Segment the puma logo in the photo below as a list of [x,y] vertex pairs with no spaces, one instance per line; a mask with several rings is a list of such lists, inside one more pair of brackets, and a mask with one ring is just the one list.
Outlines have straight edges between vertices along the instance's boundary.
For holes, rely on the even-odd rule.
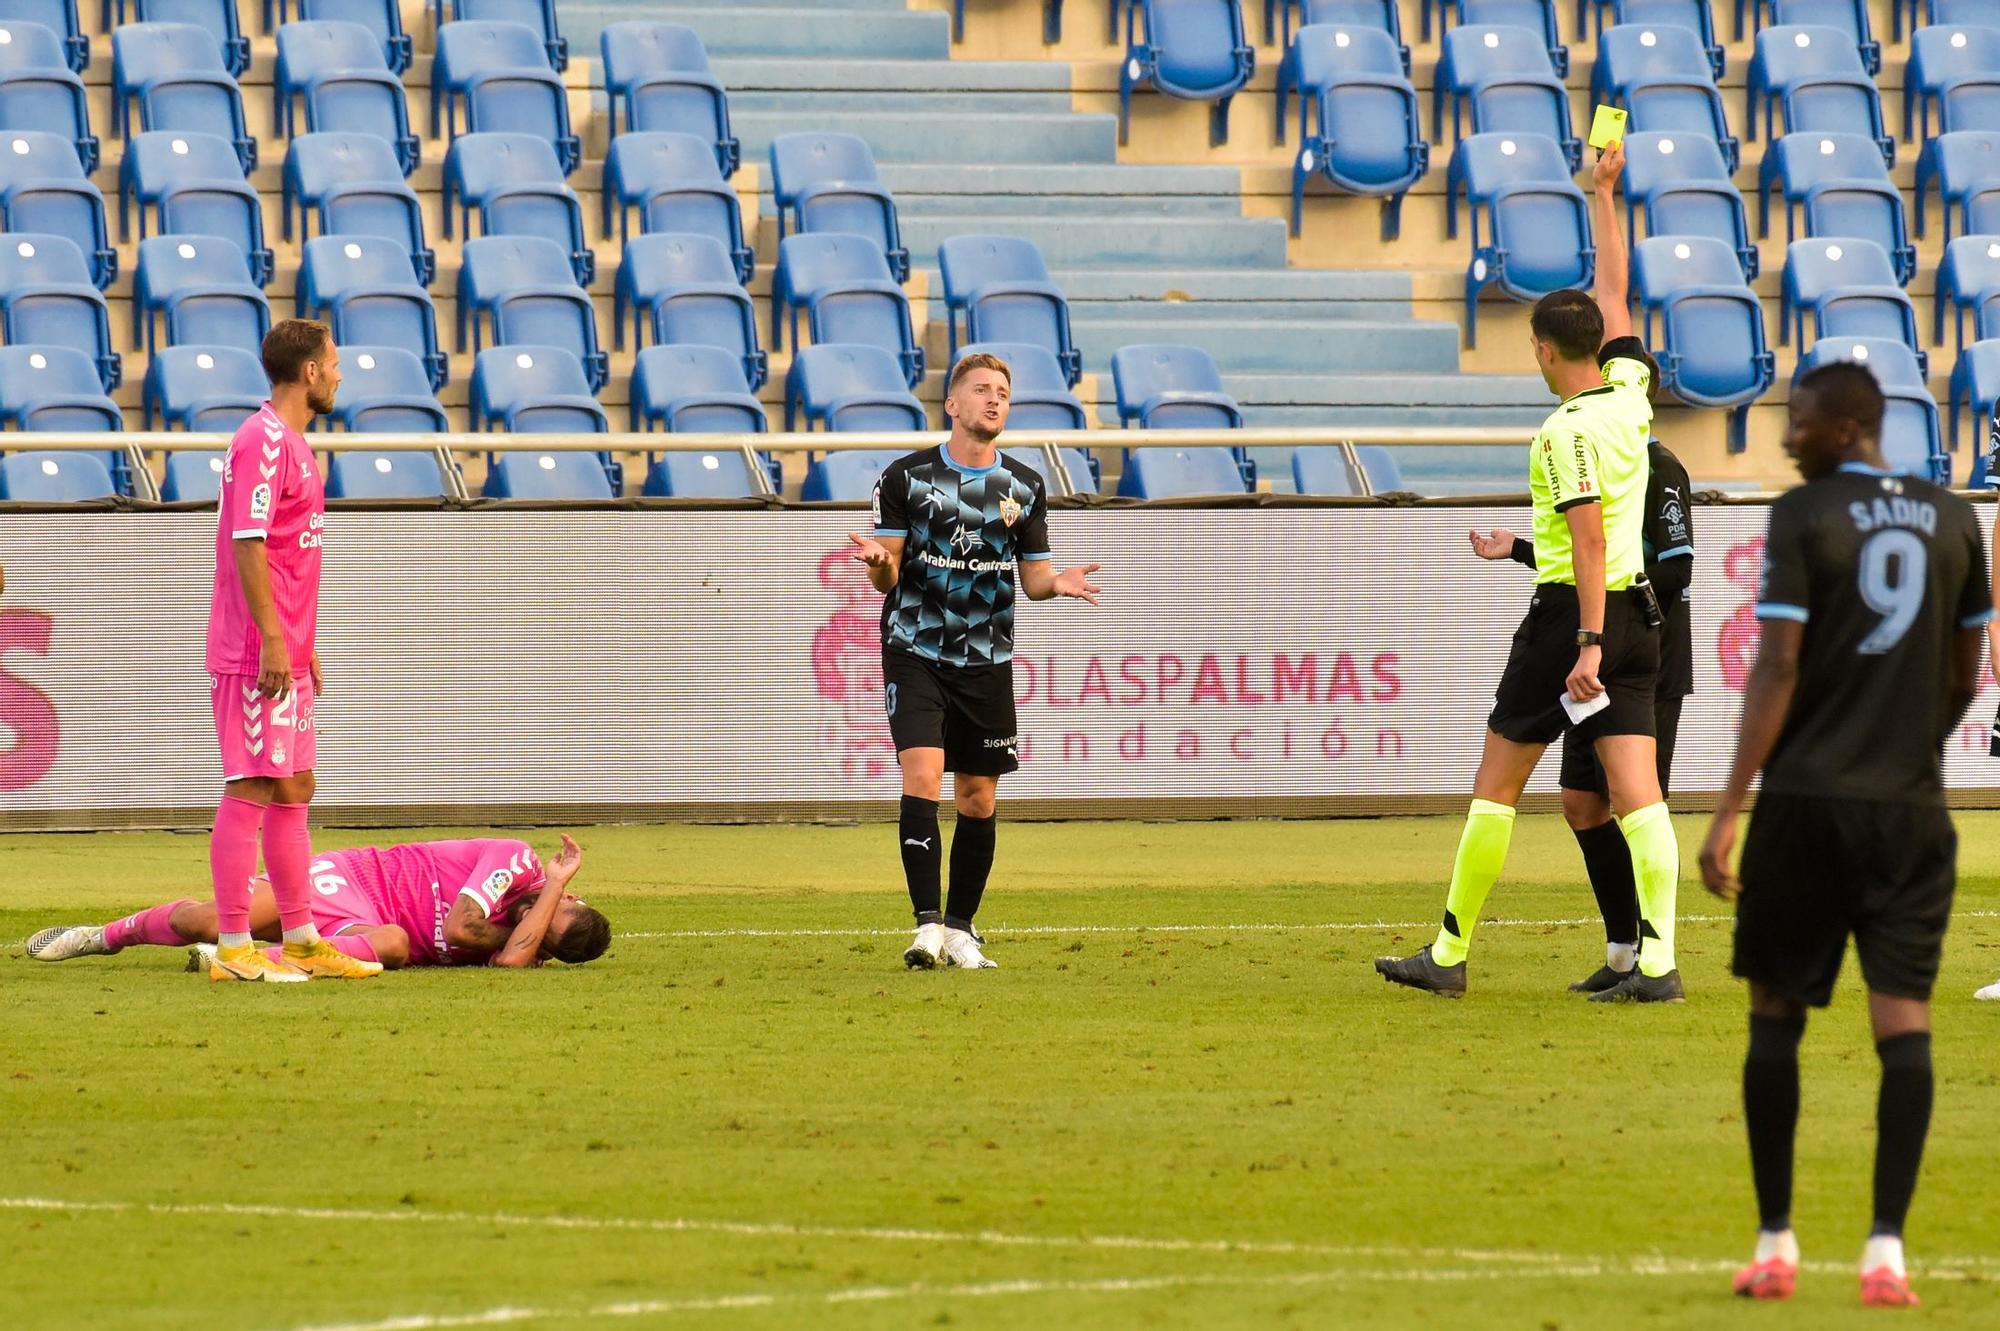
[[920,848],[927,849],[931,848],[931,839],[926,839],[920,840],[913,838],[906,838],[903,843],[905,846],[916,846]]
[[1679,488],[1662,486],[1662,494],[1679,498],[1681,494]]

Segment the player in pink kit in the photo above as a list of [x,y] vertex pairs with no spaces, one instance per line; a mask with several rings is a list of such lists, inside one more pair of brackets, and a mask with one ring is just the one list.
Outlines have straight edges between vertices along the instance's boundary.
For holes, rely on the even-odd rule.
[[[236,431],[229,448],[222,479],[207,662],[226,790],[211,840],[211,866],[219,946],[209,975],[216,980],[301,981],[315,976],[363,978],[379,974],[382,966],[320,938],[312,919],[308,806],[315,789],[314,707],[323,684],[315,643],[325,509],[321,477],[303,432],[315,416],[332,411],[340,379],[337,349],[325,323],[289,319],[275,325],[262,343],[262,361],[272,386],[271,399]],[[260,832],[264,862],[279,913],[284,950],[277,961],[252,945],[250,911]]]
[[[576,965],[601,957],[610,943],[610,926],[602,914],[566,891],[581,866],[581,849],[564,834],[561,853],[545,865],[525,841],[501,839],[446,841],[330,852],[311,863],[314,922],[329,940],[387,968],[480,965],[526,968],[549,958]],[[201,966],[208,967],[217,935],[215,908],[209,903],[180,898],[100,926],[58,926],[38,932],[26,945],[30,957],[48,962],[115,953],[129,946],[196,946]],[[258,939],[280,938],[278,906],[267,879],[252,881],[251,927]]]

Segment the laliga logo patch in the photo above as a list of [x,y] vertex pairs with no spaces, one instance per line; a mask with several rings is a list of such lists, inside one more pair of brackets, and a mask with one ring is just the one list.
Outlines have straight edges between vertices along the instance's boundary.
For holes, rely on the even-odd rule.
[[250,507],[250,517],[257,520],[267,519],[270,515],[272,496],[271,487],[267,484],[259,484],[252,492]]
[[1011,528],[1021,516],[1023,509],[1021,504],[1011,495],[1005,495],[999,501],[998,511],[1004,526]]
[[513,874],[505,868],[494,872],[485,883],[486,892],[496,900],[503,894],[513,881]]

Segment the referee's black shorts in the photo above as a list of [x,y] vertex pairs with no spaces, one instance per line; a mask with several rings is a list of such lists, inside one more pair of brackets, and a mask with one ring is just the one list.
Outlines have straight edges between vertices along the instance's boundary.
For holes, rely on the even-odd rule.
[[883,658],[885,704],[897,753],[912,748],[943,748],[947,772],[996,777],[1018,770],[1018,728],[1011,662],[984,666],[947,666],[905,651],[886,649]]
[[1824,1007],[1830,1001],[1851,933],[1868,989],[1893,997],[1928,1001],[1937,977],[1954,894],[1957,836],[1945,807],[1938,805],[1816,797],[1773,792],[1760,796],[1753,812],[1739,867],[1743,885],[1735,926],[1733,972],[1803,1004]]
[[[1560,785],[1562,789],[1590,792],[1609,798],[1608,778],[1590,739],[1584,738],[1581,728],[1573,727],[1564,734],[1560,763]],[[1657,775],[1663,799],[1668,798],[1671,790],[1671,771],[1685,697],[1656,692],[1654,707]]]
[[1647,624],[1637,591],[1607,592],[1600,680],[1610,698],[1609,705],[1572,728],[1560,703],[1579,653],[1575,639],[1581,623],[1576,588],[1567,584],[1538,584],[1528,613],[1516,630],[1488,726],[1510,742],[1549,745],[1571,728],[1586,745],[1608,735],[1656,735],[1654,700],[1660,657],[1660,631]]

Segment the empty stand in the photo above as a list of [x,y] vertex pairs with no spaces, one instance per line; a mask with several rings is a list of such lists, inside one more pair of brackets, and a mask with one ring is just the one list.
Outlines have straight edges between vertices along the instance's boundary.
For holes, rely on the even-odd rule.
[[1180,99],[1213,103],[1210,124],[1210,144],[1227,142],[1231,99],[1248,81],[1255,67],[1255,53],[1245,38],[1242,12],[1238,0],[1126,0],[1126,58],[1120,67],[1119,142],[1128,139],[1132,96],[1138,91],[1150,89]]
[[691,134],[668,131],[630,131],[613,139],[606,155],[603,186],[603,231],[610,236],[614,209],[617,217],[619,243],[629,240],[631,211],[638,209],[641,232],[712,236],[729,254],[739,283],[750,282],[756,256],[746,241],[739,197],[718,169],[712,144]]
[[780,240],[788,229],[799,232],[842,232],[867,236],[878,241],[895,281],[907,282],[910,270],[909,252],[902,245],[894,197],[881,182],[871,150],[863,139],[849,134],[803,133],[777,136],[770,144],[770,190],[777,207]]
[[1408,56],[1387,30],[1317,23],[1302,29],[1288,51],[1278,73],[1277,129],[1281,143],[1287,131],[1287,98],[1295,92],[1299,99],[1299,150],[1293,164],[1291,230],[1295,236],[1302,228],[1304,194],[1309,179],[1322,176],[1334,189],[1347,193],[1384,197],[1381,234],[1386,241],[1399,236],[1402,199],[1427,171],[1430,151],[1419,124],[1417,95],[1405,72]]
[[334,21],[288,23],[277,32],[276,95],[274,105],[275,129],[289,138],[297,131],[301,106],[306,131],[373,135],[392,145],[406,176],[420,163],[420,144],[411,129],[403,84],[389,66],[380,36],[358,23]]
[[[216,236],[232,241],[246,258],[252,283],[260,287],[268,285],[275,270],[273,253],[265,242],[262,205],[258,192],[244,180],[233,147],[221,138],[195,131],[159,131],[143,132],[127,142],[120,169],[121,199],[137,206],[138,234],[143,240],[151,230],[163,235]],[[127,220],[121,207],[121,225]]]
[[1760,110],[1764,122],[1763,137],[1771,140],[1774,107],[1779,109],[1784,133],[1865,131],[1879,146],[1886,161],[1893,165],[1895,144],[1886,136],[1878,92],[1849,36],[1834,28],[1819,26],[1783,26],[1766,28],[1758,34],[1746,84],[1746,139],[1757,139]]
[[1769,200],[1775,185],[1786,204],[1786,241],[1797,238],[1799,217],[1803,216],[1803,234],[1812,237],[1858,237],[1872,240],[1892,257],[1900,283],[1907,284],[1916,274],[1916,252],[1909,242],[1902,200],[1872,140],[1856,133],[1794,133],[1768,145],[1759,173],[1759,234],[1769,234]]
[[117,492],[110,472],[101,460],[87,453],[65,451],[61,452],[19,452],[0,457],[0,500],[42,503],[65,503],[114,498]]
[[946,308],[949,359],[957,360],[961,327],[965,342],[1002,342],[1038,346],[1050,354],[1061,366],[1067,386],[1074,386],[1081,376],[1081,357],[1072,340],[1068,300],[1053,281],[1038,249],[1031,242],[1008,236],[975,235],[950,238],[938,248]]
[[70,51],[55,31],[36,22],[0,21],[0,131],[45,131],[61,135],[73,143],[85,172],[95,171],[99,160],[99,140],[92,132],[87,94],[82,81],[68,63]]
[[1477,301],[1486,287],[1495,286],[1513,299],[1531,302],[1562,288],[1589,289],[1594,273],[1594,250],[1590,241],[1587,200],[1573,182],[1563,152],[1553,139],[1535,135],[1477,134],[1461,142],[1450,163],[1447,185],[1448,234],[1457,234],[1457,198],[1462,191],[1471,217],[1472,261],[1467,273],[1465,293],[1467,343],[1476,345]]
[[928,420],[924,405],[910,393],[900,360],[879,346],[832,343],[819,343],[796,352],[786,382],[786,430],[795,430],[802,416],[806,427],[837,431],[915,431],[927,428]]
[[1535,34],[1517,26],[1461,26],[1445,34],[1433,92],[1433,124],[1441,139],[1444,100],[1451,101],[1453,140],[1462,140],[1467,119],[1473,134],[1503,132],[1519,136],[1540,135],[1560,143],[1572,172],[1580,165],[1582,144],[1572,130],[1568,91],[1550,64],[1548,53]]
[[296,233],[303,243],[314,234],[376,237],[392,241],[406,251],[417,283],[427,286],[435,275],[435,252],[427,245],[421,202],[405,180],[391,144],[370,134],[316,133],[293,138],[287,154],[282,186],[283,234],[288,243],[294,236],[294,209],[297,214]]
[[205,432],[232,433],[270,397],[270,386],[257,353],[237,346],[189,346],[159,348],[150,358],[143,386],[143,406],[146,429],[152,429],[156,417],[165,429]]
[[340,346],[342,384],[331,419],[347,432],[408,433],[444,432],[449,428],[447,415],[436,399],[425,364],[417,354],[403,347],[361,344]]
[[740,161],[740,144],[731,132],[727,97],[719,80],[713,75],[704,45],[691,28],[671,23],[625,22],[608,25],[601,34],[601,72],[609,106],[611,134],[620,134],[621,109],[624,130],[662,130],[694,134],[712,143],[720,173],[732,176]]
[[446,481],[435,454],[423,451],[397,450],[378,452],[335,452],[329,458],[324,492],[328,500],[439,499],[447,493]]
[[836,234],[795,234],[781,242],[774,286],[773,342],[778,342],[788,317],[794,346],[798,345],[798,315],[804,311],[813,341],[874,345],[894,355],[903,367],[906,386],[915,387],[922,379],[925,362],[923,350],[916,344],[908,299],[891,277],[883,253],[865,237]]
[[1878,337],[1901,341],[1915,349],[1919,348],[1915,307],[1897,283],[1889,255],[1873,241],[1846,238],[1835,240],[1800,240],[1788,246],[1780,315],[1781,340],[1795,331],[1799,347],[1803,348],[1806,317],[1812,315],[1815,337]]
[[584,237],[581,199],[564,181],[563,171],[548,140],[524,134],[483,132],[466,134],[454,141],[447,155],[443,176],[444,235],[449,240],[455,223],[467,239],[472,237],[471,217],[477,213],[483,235],[541,237],[566,250],[576,282],[587,287],[595,277],[595,257]]
[[8,345],[50,345],[74,349],[92,360],[106,393],[115,390],[121,380],[121,358],[113,348],[108,305],[93,281],[83,253],[66,237],[41,233],[12,233],[0,238],[0,335]]
[[749,294],[736,279],[732,262],[720,244],[708,236],[657,234],[635,238],[626,246],[617,281],[614,309],[614,344],[622,349],[627,310],[632,315],[634,347],[644,346],[644,330],[650,327],[653,341],[663,345],[715,347],[734,357],[751,392],[762,386],[768,375],[768,359],[759,344],[756,312]]
[[74,349],[56,346],[12,345],[0,348],[0,425],[16,431],[117,431],[123,428],[122,413],[104,389],[94,360]]
[[1749,234],[1744,203],[1716,142],[1705,135],[1633,133],[1626,140],[1626,168],[1623,182],[1627,208],[1627,230],[1631,230],[1634,209],[1643,209],[1646,235],[1704,235],[1724,242],[1735,250],[1746,277],[1754,279],[1760,270],[1759,253]]
[[92,279],[100,288],[108,286],[118,273],[118,256],[108,239],[103,195],[86,176],[72,140],[52,132],[24,131],[0,132],[0,229],[10,232],[35,232],[70,236],[89,243],[88,258]]
[[483,344],[488,326],[495,346],[522,345],[557,346],[566,349],[582,364],[593,394],[609,380],[608,358],[600,349],[590,297],[576,282],[569,255],[553,242],[539,236],[486,236],[464,244],[457,291],[459,349],[465,349],[469,327],[475,353]]
[[[476,357],[470,392],[473,429],[497,429],[512,433],[608,433],[608,421],[580,360],[567,347],[524,344],[489,348]],[[586,453],[565,456],[590,457]]]
[[1775,359],[1766,347],[1762,303],[1744,278],[1736,252],[1722,242],[1708,237],[1651,236],[1637,244],[1632,255],[1632,288],[1644,316],[1645,337],[1659,364],[1662,387],[1691,405],[1729,409],[1729,447],[1738,452],[1746,446],[1747,407],[1769,388],[1775,377]]
[[1729,132],[1721,93],[1715,82],[1707,51],[1696,32],[1681,26],[1626,25],[1607,29],[1600,38],[1592,82],[1592,98],[1595,103],[1623,106],[1630,112],[1630,131],[1694,135],[1704,134],[1716,141],[1732,173],[1738,161],[1739,143]]
[[729,433],[767,432],[769,420],[743,373],[741,358],[726,349],[704,345],[657,345],[641,351],[636,359],[630,403],[632,431],[662,429],[671,432]]
[[434,390],[448,378],[448,363],[438,343],[435,308],[427,291],[414,280],[407,251],[401,243],[380,236],[321,236],[305,243],[296,294],[297,312],[302,317],[322,317],[330,322],[337,345],[388,345],[409,351],[423,362]]
[[540,35],[520,23],[463,21],[446,24],[439,30],[432,73],[432,131],[435,135],[441,122],[446,137],[455,139],[460,131],[460,108],[466,132],[506,132],[536,135],[552,143],[565,174],[574,171],[581,159],[581,145],[570,124],[567,96],[561,77],[549,67]]
[[241,94],[234,76],[226,69],[220,47],[208,29],[181,23],[130,23],[112,33],[113,57],[112,119],[114,132],[125,135],[142,130],[194,131],[220,137],[233,145],[245,174],[257,164],[257,144],[248,134]]
[[[335,20],[361,23],[382,45],[386,67],[400,76],[410,67],[414,45],[402,22],[400,0],[298,0],[298,18],[307,21]],[[280,0],[279,24],[283,23],[288,0]],[[275,30],[266,0],[266,28]]]
[[252,280],[250,264],[241,248],[230,240],[215,236],[167,235],[140,242],[133,289],[134,337],[143,329],[145,347],[149,354],[159,345],[198,344],[258,350],[272,322],[263,290]]
[[1945,240],[1949,241],[1955,230],[1966,233],[2000,234],[2000,133],[1961,131],[1941,135],[1925,143],[1916,168],[1916,236],[1925,236],[1925,201],[1934,186],[1939,194]]

